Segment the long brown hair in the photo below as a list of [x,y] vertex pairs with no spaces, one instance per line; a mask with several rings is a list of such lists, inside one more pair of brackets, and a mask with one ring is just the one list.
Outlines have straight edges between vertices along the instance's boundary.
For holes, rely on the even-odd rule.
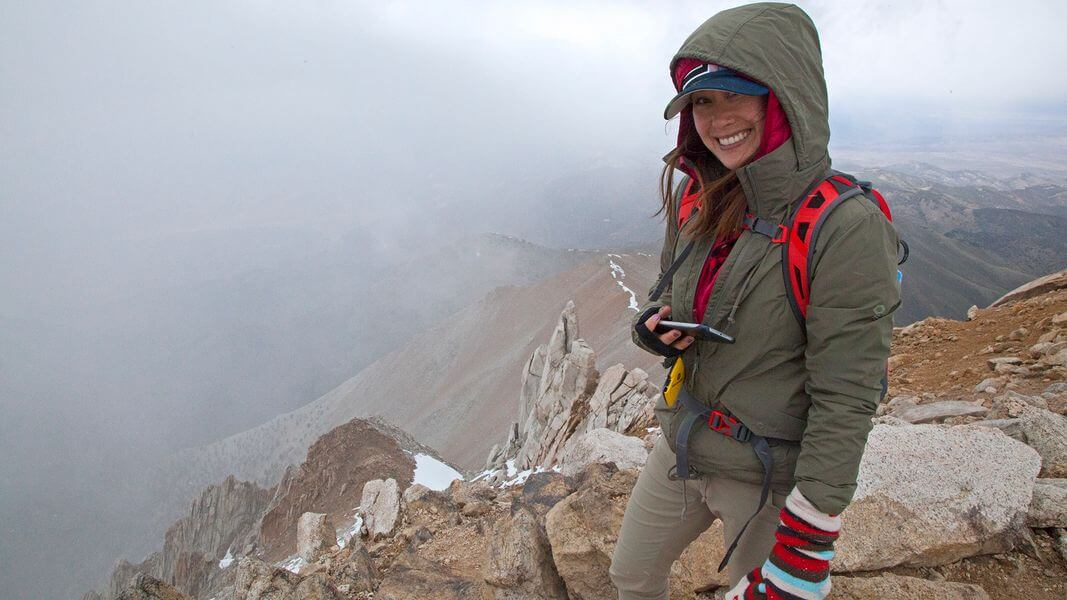
[[662,205],[655,215],[665,212],[667,219],[678,220],[673,200],[675,194],[674,173],[679,168],[683,157],[694,173],[699,191],[698,201],[701,208],[694,217],[686,221],[681,234],[690,239],[723,239],[741,230],[747,209],[747,201],[736,173],[723,167],[705,146],[694,128],[690,127],[680,145],[667,155],[660,179],[660,190]]

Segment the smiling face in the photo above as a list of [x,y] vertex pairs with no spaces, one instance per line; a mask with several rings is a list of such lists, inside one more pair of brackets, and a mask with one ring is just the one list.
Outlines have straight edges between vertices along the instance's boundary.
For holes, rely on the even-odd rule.
[[702,90],[692,94],[691,100],[694,125],[703,143],[726,168],[735,170],[751,161],[755,156],[762,140],[765,118],[766,96],[752,96],[717,90]]

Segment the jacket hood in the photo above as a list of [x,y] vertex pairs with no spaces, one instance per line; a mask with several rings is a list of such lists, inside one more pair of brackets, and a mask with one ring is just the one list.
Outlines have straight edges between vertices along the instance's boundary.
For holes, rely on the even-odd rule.
[[[689,36],[672,59],[669,72],[673,75],[677,62],[687,57],[717,64],[739,71],[772,89],[787,118],[792,132],[790,139],[773,151],[738,169],[737,173],[752,211],[765,218],[779,218],[792,201],[799,197],[815,179],[825,176],[831,166],[828,152],[829,134],[827,94],[818,34],[810,17],[796,5],[779,3],[755,3],[723,11],[708,19]],[[681,127],[691,126],[689,115],[683,115]]]

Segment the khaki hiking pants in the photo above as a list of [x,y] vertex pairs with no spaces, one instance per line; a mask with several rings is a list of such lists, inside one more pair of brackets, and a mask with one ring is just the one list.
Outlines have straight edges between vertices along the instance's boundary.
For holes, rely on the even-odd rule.
[[[642,599],[668,600],[668,577],[672,564],[690,544],[718,518],[722,519],[726,547],[759,505],[761,487],[721,477],[705,476],[695,480],[671,481],[666,475],[677,459],[662,435],[656,443],[628,501],[609,572],[621,600]],[[748,526],[726,568],[731,587],[750,571],[763,564],[775,543],[774,535],[786,496],[772,491],[765,506]]]

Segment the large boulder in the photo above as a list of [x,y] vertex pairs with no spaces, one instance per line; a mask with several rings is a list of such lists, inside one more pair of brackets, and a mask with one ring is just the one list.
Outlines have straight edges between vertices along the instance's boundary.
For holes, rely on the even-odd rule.
[[1035,479],[1041,466],[1036,451],[992,428],[973,426],[949,428],[932,425],[877,425],[871,431],[858,478],[858,487],[851,505],[843,514],[843,527],[832,568],[837,572],[876,570],[897,565],[930,566],[949,563],[974,554],[1002,552],[1012,548],[1024,525]]
[[399,487],[395,479],[391,478],[384,480],[370,480],[363,487],[360,509],[370,539],[377,539],[389,536],[395,531],[399,523],[400,507],[400,496]]
[[982,587],[976,585],[942,581],[933,581],[912,577],[900,576],[888,573],[880,576],[867,578],[857,577],[833,577],[831,593],[827,596],[827,600],[927,600],[935,598],[939,600],[989,600],[989,596]]
[[1022,411],[1019,424],[1027,444],[1036,450],[1041,457],[1041,477],[1062,478],[1067,477],[1067,417],[1037,408],[1028,408]]
[[494,524],[486,551],[485,581],[492,587],[492,597],[499,599],[539,597],[550,598],[567,598],[565,588],[555,567],[544,523],[546,513],[575,490],[571,482],[561,474],[552,471],[530,475],[520,493],[511,500],[510,517],[502,518]]
[[631,470],[617,471],[604,465],[594,464],[589,467],[578,490],[554,506],[547,514],[545,525],[557,570],[564,581],[570,597],[588,600],[616,598],[617,594],[608,573],[627,499],[637,479],[637,473]]
[[533,510],[527,507],[522,507],[510,517],[498,520],[492,530],[486,558],[485,581],[493,588],[492,597],[498,600],[519,600],[527,598],[564,599],[568,598],[565,586],[554,565],[550,545],[542,524]]
[[640,469],[645,463],[649,455],[641,439],[600,427],[572,440],[567,446],[562,458],[561,472],[566,476],[573,476],[585,469],[590,463],[613,463],[620,469]]
[[[571,598],[616,600],[617,593],[608,573],[628,499],[638,475],[632,470],[619,471],[609,465],[592,464],[578,477],[577,491],[556,504],[548,513],[545,524],[557,570],[563,579]],[[716,573],[717,566],[725,554],[721,521],[716,521],[688,547],[672,566],[670,581],[673,597],[692,598],[697,591],[727,584],[727,572]]]
[[324,551],[336,545],[336,531],[327,514],[306,512],[298,519],[297,534],[297,545],[298,555],[308,563],[315,562]]

